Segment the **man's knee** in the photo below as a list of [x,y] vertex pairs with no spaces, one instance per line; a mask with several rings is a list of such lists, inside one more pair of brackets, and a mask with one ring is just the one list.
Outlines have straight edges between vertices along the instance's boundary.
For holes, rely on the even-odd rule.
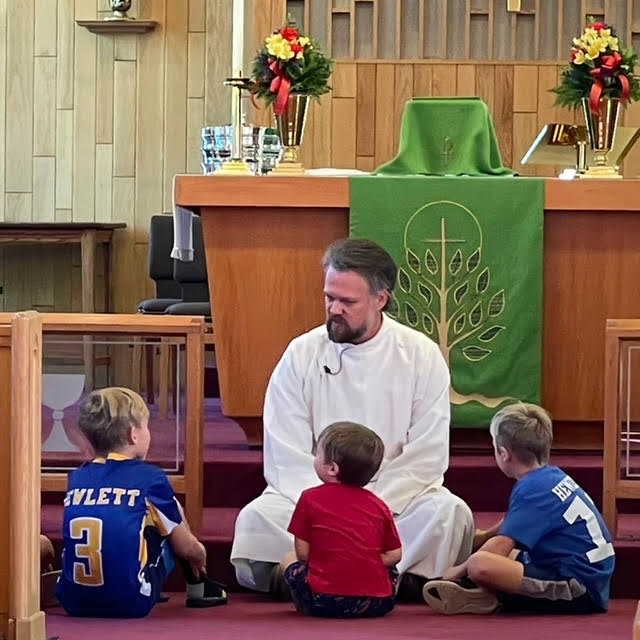
[[431,508],[435,507],[435,510],[441,520],[446,521],[459,527],[464,527],[473,530],[473,514],[466,502],[459,497],[448,491],[444,491],[434,494],[432,497],[434,503]]
[[453,512],[455,520],[466,526],[473,527],[474,521],[473,514],[470,508],[464,500],[454,494],[450,494],[449,502],[449,507]]
[[254,501],[244,506],[240,511],[237,516],[235,523],[235,531],[245,528],[246,522],[248,518],[251,518],[256,511],[254,504],[255,500]]

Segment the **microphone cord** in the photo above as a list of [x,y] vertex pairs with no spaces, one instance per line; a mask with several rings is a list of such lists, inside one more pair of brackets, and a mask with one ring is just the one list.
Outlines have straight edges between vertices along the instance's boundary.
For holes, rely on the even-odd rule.
[[353,347],[353,345],[344,348],[340,351],[339,356],[339,365],[337,371],[332,371],[326,363],[323,367],[324,372],[331,376],[336,375],[340,373],[342,369],[343,365],[343,354],[347,351]]

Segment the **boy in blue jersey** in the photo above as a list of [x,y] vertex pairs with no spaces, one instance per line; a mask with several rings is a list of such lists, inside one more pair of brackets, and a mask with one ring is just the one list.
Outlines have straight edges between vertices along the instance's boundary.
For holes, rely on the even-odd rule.
[[508,476],[517,480],[511,495],[508,512],[483,545],[464,563],[448,570],[441,579],[429,581],[424,586],[423,595],[429,606],[442,613],[489,613],[496,610],[547,613],[593,613],[606,611],[609,603],[610,582],[614,567],[614,552],[611,536],[599,512],[588,495],[560,468],[547,465],[552,441],[552,422],[547,412],[535,405],[519,403],[504,408],[495,415],[490,425],[497,465]]
[[187,582],[187,606],[208,607],[227,603],[227,595],[222,586],[206,577],[206,550],[190,531],[166,474],[159,468],[144,461],[150,444],[149,411],[141,397],[134,392],[123,388],[109,388],[91,393],[81,410],[79,426],[99,456],[71,473],[64,503],[62,574],[58,583],[57,596],[69,615],[79,616],[128,618],[146,616],[160,599],[162,586],[173,568],[175,556],[182,566]]

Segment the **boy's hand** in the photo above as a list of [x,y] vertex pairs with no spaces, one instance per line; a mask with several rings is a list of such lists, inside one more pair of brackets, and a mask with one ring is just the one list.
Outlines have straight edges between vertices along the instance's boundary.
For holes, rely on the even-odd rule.
[[194,547],[194,555],[189,559],[189,563],[195,575],[201,577],[206,575],[206,551],[204,545],[198,541]]
[[442,580],[456,581],[461,579],[467,575],[466,565],[462,564],[457,566],[452,567],[444,572],[442,576]]

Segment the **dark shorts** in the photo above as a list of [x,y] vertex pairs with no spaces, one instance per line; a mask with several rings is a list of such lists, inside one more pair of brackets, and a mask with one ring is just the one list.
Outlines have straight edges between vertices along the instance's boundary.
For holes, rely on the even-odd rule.
[[606,611],[596,604],[589,595],[585,586],[576,579],[561,579],[552,571],[529,564],[524,564],[524,575],[520,593],[514,594],[498,593],[502,611],[507,612],[574,614],[600,613]]
[[346,618],[379,617],[386,615],[395,607],[395,596],[384,597],[386,598],[362,596],[341,596],[314,592],[309,585],[308,580],[309,569],[307,562],[295,562],[287,568],[284,574],[284,579],[291,590],[292,598],[297,610],[302,613],[309,615],[330,618]]

